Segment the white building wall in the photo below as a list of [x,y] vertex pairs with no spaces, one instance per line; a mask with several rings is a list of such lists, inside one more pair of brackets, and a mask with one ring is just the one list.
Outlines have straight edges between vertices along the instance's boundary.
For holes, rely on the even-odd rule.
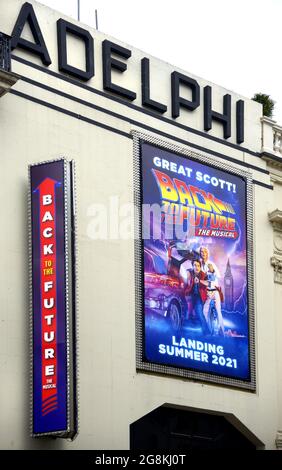
[[[114,195],[122,203],[133,203],[133,141],[129,138],[15,95],[8,94],[0,100],[1,183],[0,187],[1,217],[0,243],[2,247],[0,278],[0,374],[2,381],[0,392],[0,448],[18,449],[37,448],[86,449],[129,449],[129,425],[163,403],[232,414],[271,450],[275,447],[276,431],[282,426],[281,409],[281,351],[279,340],[282,327],[275,308],[281,296],[281,286],[274,286],[273,271],[269,261],[273,248],[272,229],[266,214],[275,208],[274,192],[264,186],[254,185],[255,207],[254,234],[257,389],[255,393],[187,380],[137,372],[135,360],[134,240],[94,240],[89,236],[93,219],[93,204],[109,202]],[[61,156],[76,160],[77,173],[78,227],[79,333],[79,436],[72,442],[64,440],[34,439],[29,437],[29,305],[28,293],[27,170],[28,164],[52,159]],[[133,119],[172,136],[233,158],[239,163],[244,162],[265,170],[267,164],[256,156],[224,144],[221,125],[214,126],[210,133],[222,139],[221,143],[210,140],[137,111],[13,60],[13,71],[91,103]],[[175,68],[129,46],[132,51],[127,73],[116,77],[120,85],[138,92],[137,105],[141,106],[140,59],[145,56],[151,59],[151,73],[153,98],[169,105],[170,87],[169,76]],[[133,129],[145,130],[140,127],[20,80],[13,89],[128,134]],[[58,72],[57,63],[56,20],[64,16],[32,1],[53,63],[48,69]],[[246,122],[244,147],[259,153],[261,148],[260,105],[244,98]],[[0,30],[10,35],[22,4],[22,0],[0,1]],[[102,90],[101,41],[106,37],[102,34],[85,26],[95,38],[95,61],[96,75],[86,85]],[[182,111],[178,121],[193,128],[203,130],[203,106],[195,112]],[[222,96],[228,91],[213,84],[214,108],[222,109]],[[270,185],[269,175],[250,168],[254,180]],[[41,60],[17,48],[13,53],[41,66]],[[74,65],[81,66],[79,56],[72,52]],[[201,88],[209,83],[205,80],[197,78]],[[231,92],[233,103],[241,97]],[[234,130],[230,142],[236,143]],[[215,161],[223,161],[215,156]]]

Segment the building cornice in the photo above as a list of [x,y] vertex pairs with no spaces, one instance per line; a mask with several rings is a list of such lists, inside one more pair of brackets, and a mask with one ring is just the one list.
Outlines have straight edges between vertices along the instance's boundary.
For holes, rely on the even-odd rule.
[[282,211],[278,209],[275,209],[275,210],[268,214],[269,220],[272,223],[273,227],[278,229],[282,231]]
[[0,98],[10,91],[11,87],[17,82],[20,77],[19,75],[12,72],[9,72],[5,70],[0,68]]
[[270,259],[271,266],[274,268],[274,282],[282,285],[282,210],[276,209],[267,215],[273,228],[273,255]]

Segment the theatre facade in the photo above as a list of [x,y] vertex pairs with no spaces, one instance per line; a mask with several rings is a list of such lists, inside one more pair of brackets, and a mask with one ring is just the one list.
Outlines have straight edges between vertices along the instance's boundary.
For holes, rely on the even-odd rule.
[[0,335],[0,369],[2,379],[0,449],[168,449],[282,449],[282,126],[263,116],[261,105],[207,80],[193,75],[34,1],[0,0],[0,128],[2,180],[0,192],[2,202],[0,239],[2,247]]

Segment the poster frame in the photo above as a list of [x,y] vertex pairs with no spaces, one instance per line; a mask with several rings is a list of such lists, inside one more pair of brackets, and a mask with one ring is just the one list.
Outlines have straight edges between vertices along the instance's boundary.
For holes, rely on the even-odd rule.
[[[30,342],[29,346],[30,354],[30,434],[32,438],[49,437],[53,437],[67,438],[72,440],[78,435],[78,401],[77,397],[78,381],[77,361],[78,353],[77,306],[77,247],[75,234],[77,230],[76,213],[76,191],[75,164],[74,160],[68,161],[64,156],[59,158],[33,163],[28,166],[28,232],[29,254],[29,334]],[[64,191],[63,195],[64,239],[64,266],[65,274],[64,278],[65,318],[65,324],[66,340],[65,344],[66,358],[66,425],[65,429],[45,432],[34,432],[34,365],[35,361],[34,354],[33,285],[33,261],[32,218],[33,214],[32,203],[32,183],[31,174],[33,167],[50,164],[61,161],[63,165],[63,181]]]
[[[137,371],[176,377],[213,384],[233,387],[252,392],[256,392],[255,330],[254,276],[253,234],[254,216],[253,188],[251,172],[210,155],[209,150],[198,152],[186,146],[179,145],[139,131],[132,130],[134,164],[133,169],[135,217],[135,289],[136,353],[136,367]],[[217,374],[212,372],[204,372],[192,369],[162,364],[148,361],[145,356],[144,305],[144,271],[143,252],[144,248],[142,236],[142,160],[141,149],[142,143],[148,144],[202,164],[206,164],[210,167],[227,172],[244,179],[246,184],[246,241],[247,251],[246,255],[248,299],[248,316],[249,336],[248,340],[250,378],[246,380]]]

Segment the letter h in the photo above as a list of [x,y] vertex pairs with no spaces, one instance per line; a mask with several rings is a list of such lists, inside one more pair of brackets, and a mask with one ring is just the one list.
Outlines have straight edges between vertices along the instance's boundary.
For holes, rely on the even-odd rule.
[[211,96],[212,89],[209,85],[204,88],[204,130],[209,131],[212,127],[212,120],[217,121],[223,125],[224,135],[225,140],[231,136],[231,95],[227,94],[223,96],[223,114],[217,112],[212,110],[212,94]]

